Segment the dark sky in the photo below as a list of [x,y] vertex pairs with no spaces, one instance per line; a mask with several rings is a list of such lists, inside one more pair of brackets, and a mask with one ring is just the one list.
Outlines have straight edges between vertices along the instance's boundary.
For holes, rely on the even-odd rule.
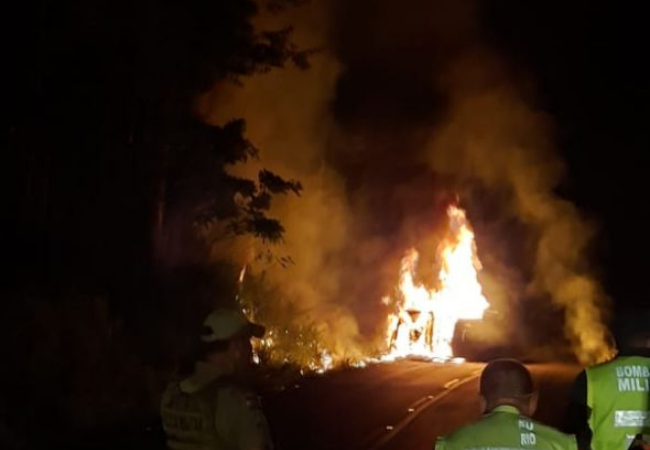
[[646,11],[640,2],[608,2],[580,1],[564,2],[502,0],[489,2],[485,16],[495,43],[516,61],[535,75],[544,108],[552,114],[556,122],[558,146],[568,165],[569,177],[560,191],[575,202],[586,215],[599,223],[601,231],[596,243],[596,259],[601,265],[606,285],[618,304],[646,305],[649,293],[647,256],[650,251],[647,232],[650,222],[647,187],[650,140],[648,125],[650,117],[650,72],[647,59],[647,44],[650,40]]

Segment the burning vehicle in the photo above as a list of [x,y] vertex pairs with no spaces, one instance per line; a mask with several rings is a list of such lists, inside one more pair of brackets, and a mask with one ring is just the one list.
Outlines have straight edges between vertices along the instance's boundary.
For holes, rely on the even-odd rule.
[[[383,297],[382,301],[392,312],[388,314],[385,332],[385,345],[381,356],[362,357],[351,365],[362,366],[369,362],[390,361],[403,358],[431,361],[459,363],[465,360],[484,360],[494,356],[512,354],[512,349],[499,349],[484,337],[490,334],[489,330],[504,329],[503,315],[491,308],[479,281],[478,274],[482,269],[477,253],[474,233],[463,209],[451,204],[446,211],[448,221],[446,230],[435,249],[435,262],[432,270],[423,271],[436,279],[419,281],[416,275],[422,263],[417,249],[409,249],[401,260],[397,285],[392,294]],[[322,373],[337,365],[329,349],[321,345],[318,333],[311,333],[308,326],[290,330],[280,316],[269,322],[270,328],[266,337],[259,342],[256,355],[262,354],[279,363],[296,362],[306,370]],[[239,281],[241,285],[246,275],[243,269]]]
[[394,305],[397,311],[389,316],[387,330],[387,345],[390,352],[383,358],[388,360],[406,357],[445,361],[454,359],[454,346],[463,348],[470,340],[472,324],[480,323],[489,307],[489,303],[482,292],[482,288],[478,280],[478,273],[482,268],[476,252],[475,237],[464,210],[452,204],[447,210],[449,225],[447,234],[438,247],[436,255],[440,265],[438,278],[433,289],[415,282],[415,275],[419,261],[419,253],[414,248],[407,251],[401,262],[399,281],[399,287],[393,297],[388,296],[383,299],[384,303]]
[[506,327],[504,315],[489,307],[485,312],[483,318],[479,320],[473,319],[468,320],[462,319],[457,322],[451,346],[454,354],[458,357],[468,360],[475,361],[488,361],[495,358],[504,357],[516,357],[520,358],[525,354],[524,349],[519,347],[516,343],[511,340],[504,341],[503,339],[490,339],[489,337],[494,336],[495,329],[502,331]]

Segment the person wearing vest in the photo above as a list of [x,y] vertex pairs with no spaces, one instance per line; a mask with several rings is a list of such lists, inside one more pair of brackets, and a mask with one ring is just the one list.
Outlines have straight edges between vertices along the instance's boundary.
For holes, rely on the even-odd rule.
[[459,429],[447,437],[437,438],[435,450],[464,450],[479,449],[486,450],[519,449],[542,450],[578,450],[575,436],[568,435],[530,419],[537,405],[537,396],[530,373],[524,365],[514,359],[499,359],[491,362],[484,368],[480,380],[480,388],[481,404],[484,414],[478,421]]
[[632,446],[647,445],[650,441],[650,359],[648,349],[650,345],[650,333],[647,326],[648,318],[637,312],[620,313],[615,324],[613,339],[618,347],[618,353],[609,361],[586,369],[578,375],[571,389],[564,430],[576,434],[581,448],[596,450],[626,450]]
[[188,377],[170,383],[163,394],[161,402],[161,414],[163,426],[167,439],[167,447],[171,450],[268,450],[273,448],[268,425],[256,394],[242,384],[243,375],[250,366],[252,356],[251,337],[262,337],[265,329],[259,325],[250,323],[241,311],[233,309],[217,309],[210,313],[205,320],[201,339],[199,356],[193,371]]

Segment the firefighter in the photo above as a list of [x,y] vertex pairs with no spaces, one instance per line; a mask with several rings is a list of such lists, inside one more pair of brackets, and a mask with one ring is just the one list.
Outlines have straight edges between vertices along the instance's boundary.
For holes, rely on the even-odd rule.
[[637,312],[623,312],[617,317],[612,338],[618,348],[618,353],[608,362],[588,368],[581,372],[575,380],[571,389],[564,430],[576,434],[581,448],[597,450],[626,450],[632,446],[637,448],[650,443],[650,380],[650,333],[647,326],[648,318]]
[[187,377],[169,384],[162,397],[161,412],[163,427],[167,437],[167,445],[170,450],[262,450],[273,449],[268,426],[257,395],[246,386],[246,371],[251,367],[252,354],[251,337],[263,337],[264,327],[249,322],[241,311],[234,309],[216,309],[205,318],[199,353],[193,372]]
[[435,450],[500,449],[565,450],[577,450],[576,437],[564,434],[552,428],[534,421],[530,418],[536,409],[537,397],[530,374],[524,365],[514,359],[498,359],[489,363],[483,370],[480,380],[480,389],[481,405],[484,415],[476,422],[459,429],[449,436],[437,438]]

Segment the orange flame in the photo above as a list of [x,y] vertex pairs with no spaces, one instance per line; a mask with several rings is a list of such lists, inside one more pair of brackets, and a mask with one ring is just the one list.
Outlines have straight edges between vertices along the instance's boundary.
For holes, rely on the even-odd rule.
[[438,276],[439,288],[435,290],[429,290],[424,285],[415,285],[414,276],[418,264],[419,254],[415,249],[410,249],[402,259],[400,272],[399,293],[397,300],[398,313],[389,317],[388,334],[388,341],[390,352],[385,359],[415,355],[431,358],[449,359],[453,357],[451,345],[457,321],[461,319],[482,319],[485,309],[489,306],[477,277],[477,272],[481,270],[481,265],[476,254],[474,235],[463,210],[453,205],[447,209],[449,220],[449,234],[439,247],[437,256],[441,262],[441,268]]

